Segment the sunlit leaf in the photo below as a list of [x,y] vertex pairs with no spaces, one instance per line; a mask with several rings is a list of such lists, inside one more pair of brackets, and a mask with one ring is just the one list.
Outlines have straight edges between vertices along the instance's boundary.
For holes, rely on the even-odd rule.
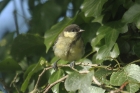
[[98,51],[96,59],[102,60],[103,58],[104,60],[110,56],[110,51],[106,45],[105,45],[101,47],[100,47],[99,51]]
[[118,56],[120,53],[118,46],[118,44],[116,42],[115,44],[111,52],[110,51],[110,56],[113,58],[119,57]]
[[140,10],[139,12],[140,6],[140,4],[136,3],[132,5],[124,14],[122,19],[123,21],[128,23],[133,22],[134,22],[140,19],[140,15],[139,17],[140,13]]
[[139,84],[135,83],[132,83],[130,82],[127,87],[126,87],[129,93],[136,93],[139,89],[140,88]]
[[66,80],[65,83],[65,87],[67,91],[74,91],[79,90],[79,93],[87,93],[85,92],[90,93],[104,93],[105,91],[105,90],[99,87],[91,86],[92,76],[93,76],[93,72],[91,72],[87,74],[83,74],[83,75],[78,73],[74,73],[70,75],[69,76]]
[[85,0],[82,6],[82,11],[86,12],[85,13],[86,18],[87,17],[92,17],[90,16],[96,17],[100,15],[102,11],[102,8],[105,2],[107,2],[107,0]]
[[127,79],[127,76],[124,71],[120,71],[116,72],[113,72],[111,76],[110,81],[111,85],[117,86],[121,86]]
[[90,88],[87,88],[91,86],[92,77],[94,73],[92,70],[90,73],[86,74],[74,73],[70,74],[68,78],[66,79],[65,83],[65,87],[67,91],[75,91],[80,89],[80,90],[85,92],[82,93],[85,93],[87,90],[88,93],[92,93],[91,92]]
[[[117,40],[120,33],[123,33],[127,31],[127,27],[126,24],[125,24],[120,21],[114,21],[116,22],[111,22],[105,25],[100,27],[97,32],[96,35],[97,35],[96,37],[92,39],[91,44],[94,51],[96,50],[97,51],[97,55],[96,59],[102,60],[103,58],[104,60],[108,57],[113,57],[113,58],[118,56],[119,54],[119,49],[117,45],[116,46],[115,44]],[[113,54],[111,53],[115,53],[115,55]],[[114,46],[115,45],[115,48]]]
[[138,65],[132,64],[130,65],[129,65],[124,68],[125,72],[128,76],[129,77],[130,77],[138,81],[139,83],[140,81],[140,67]]

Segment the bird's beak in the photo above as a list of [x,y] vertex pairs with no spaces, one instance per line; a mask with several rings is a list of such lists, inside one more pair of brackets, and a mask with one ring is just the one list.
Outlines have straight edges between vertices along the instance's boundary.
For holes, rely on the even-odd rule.
[[86,31],[82,29],[81,28],[79,32],[81,32]]

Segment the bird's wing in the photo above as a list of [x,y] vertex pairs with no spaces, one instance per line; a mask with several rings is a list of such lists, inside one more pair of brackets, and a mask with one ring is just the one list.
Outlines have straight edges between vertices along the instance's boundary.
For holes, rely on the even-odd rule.
[[67,53],[67,58],[70,53],[70,49],[71,49],[73,45],[75,45],[78,40],[79,38],[80,40],[81,34],[77,34],[76,38],[74,38],[70,45],[69,45]]

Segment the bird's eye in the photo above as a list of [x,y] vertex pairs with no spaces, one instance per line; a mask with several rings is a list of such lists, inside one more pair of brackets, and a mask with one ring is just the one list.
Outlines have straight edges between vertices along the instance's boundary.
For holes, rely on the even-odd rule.
[[75,32],[74,28],[73,30],[72,28],[72,32]]

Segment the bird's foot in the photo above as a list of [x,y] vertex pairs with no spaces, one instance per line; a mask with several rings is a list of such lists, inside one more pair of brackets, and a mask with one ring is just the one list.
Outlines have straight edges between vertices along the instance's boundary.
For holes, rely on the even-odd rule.
[[73,61],[70,63],[70,67],[73,68],[74,68],[75,64],[75,61]]
[[58,69],[57,62],[61,59],[59,59],[55,62],[54,63],[52,66],[53,69],[56,70]]

